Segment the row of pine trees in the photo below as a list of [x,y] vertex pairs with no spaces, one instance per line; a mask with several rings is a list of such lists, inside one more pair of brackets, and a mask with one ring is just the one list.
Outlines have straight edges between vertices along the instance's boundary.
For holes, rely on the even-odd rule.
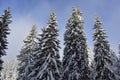
[[[19,56],[18,54],[17,58],[19,62],[18,71],[18,76],[17,80],[120,80],[120,60],[116,55],[114,51],[110,48],[109,41],[106,40],[107,37],[105,31],[102,27],[102,23],[98,16],[96,16],[95,21],[94,28],[93,28],[95,31],[93,36],[94,44],[94,51],[93,49],[94,55],[93,59],[90,63],[88,55],[89,51],[88,50],[89,48],[87,44],[87,39],[84,30],[84,21],[82,17],[82,14],[78,8],[73,8],[72,14],[68,20],[67,24],[66,25],[66,30],[64,34],[64,48],[62,62],[60,59],[60,54],[63,54],[59,52],[60,48],[60,42],[58,39],[59,34],[58,33],[57,23],[55,11],[51,13],[50,18],[48,22],[48,26],[46,28],[42,28],[40,33],[38,35],[37,31],[36,26],[33,26],[31,31],[30,32],[30,33],[24,41],[24,45],[21,50]],[[7,9],[3,12],[5,13],[0,18],[0,72],[2,69],[2,65],[3,61],[1,59],[2,56],[6,54],[7,44],[8,44],[7,40],[7,36],[9,33],[9,28],[8,26],[11,22],[10,17],[11,19],[10,11],[11,10]]]
[[87,44],[87,39],[84,30],[84,22],[82,16],[82,14],[78,8],[73,8],[72,14],[68,20],[67,24],[66,25],[66,30],[64,36],[64,51],[62,61],[60,59],[60,54],[62,53],[59,53],[60,47],[60,42],[58,39],[58,31],[57,26],[56,15],[53,11],[48,22],[48,26],[46,28],[42,28],[41,33],[37,35],[37,31],[35,26],[34,25],[30,33],[24,41],[24,45],[20,53],[20,55],[18,55],[18,60],[20,61],[18,71],[19,71],[18,80],[120,80],[120,76],[118,70],[119,66],[118,68],[117,62],[118,64],[118,59],[115,54],[113,50],[110,47],[109,43],[106,39],[106,35],[105,30],[101,27],[102,23],[98,16],[96,16],[95,20],[94,29],[95,31],[93,36],[94,44],[94,51],[93,49],[94,54],[94,58],[90,65],[89,66],[88,51],[89,48]]

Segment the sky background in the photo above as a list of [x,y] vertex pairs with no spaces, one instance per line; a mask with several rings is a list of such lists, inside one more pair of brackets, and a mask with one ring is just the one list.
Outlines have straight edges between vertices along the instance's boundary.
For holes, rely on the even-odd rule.
[[[50,15],[53,10],[56,12],[57,16],[58,25],[59,33],[59,38],[61,42],[61,47],[62,47],[64,42],[63,40],[63,36],[66,29],[65,27],[68,20],[72,13],[72,8],[75,7],[79,8],[83,14],[82,16],[84,19],[84,30],[86,34],[88,45],[92,53],[93,45],[93,35],[94,31],[93,28],[95,19],[95,15],[98,14],[100,17],[102,21],[102,26],[106,31],[108,37],[107,40],[108,40],[110,44],[112,49],[114,49],[115,52],[118,53],[118,45],[120,42],[120,36],[119,38],[120,32],[120,0],[0,0],[0,15],[2,15],[5,8],[10,7],[11,9],[12,18],[12,22],[10,25],[10,29],[11,29],[9,37],[8,35],[8,39],[9,45],[8,46],[7,55],[2,59],[7,60],[16,59],[16,55],[20,54],[19,53],[19,52],[24,44],[23,41],[29,33],[33,25],[36,25],[39,33],[40,31],[40,29],[47,26],[48,20],[50,17]],[[61,56],[62,56],[63,48],[60,51]]]

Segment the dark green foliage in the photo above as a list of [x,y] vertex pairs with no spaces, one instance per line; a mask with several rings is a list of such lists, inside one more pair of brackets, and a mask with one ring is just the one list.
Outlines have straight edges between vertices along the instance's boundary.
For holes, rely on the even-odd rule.
[[35,64],[33,71],[34,69],[33,73],[34,75],[32,76],[31,74],[32,78],[32,79],[39,80],[59,80],[61,76],[61,63],[59,53],[60,45],[59,47],[60,42],[59,44],[60,41],[57,39],[58,35],[58,31],[56,26],[57,26],[56,16],[54,12],[51,15],[50,19],[48,23],[48,27],[44,29],[42,29],[42,34],[38,35],[41,37],[39,38],[38,39],[38,43],[39,45],[37,49],[36,47],[36,55],[38,55],[37,59],[36,60],[36,66]]
[[28,80],[29,77],[28,76],[32,70],[33,67],[32,66],[34,63],[33,59],[34,47],[36,43],[35,41],[36,35],[37,33],[36,28],[37,27],[33,26],[31,32],[30,33],[24,41],[25,45],[23,47],[20,52],[20,55],[17,56],[19,62],[18,73],[18,80]]
[[86,38],[83,28],[84,30],[83,26],[83,22],[84,23],[82,18],[82,14],[80,13],[79,9],[74,8],[73,11],[72,15],[68,21],[66,28],[67,28],[67,29],[64,35],[65,45],[64,51],[63,64],[63,69],[62,80],[90,80],[89,75],[89,73],[90,69],[89,71],[88,60],[88,49],[86,39]]
[[5,10],[4,9],[4,14],[0,17],[0,70],[1,72],[3,60],[1,58],[2,56],[6,55],[6,51],[5,51],[7,48],[7,43],[8,45],[7,39],[7,35],[11,34],[10,33],[9,30],[10,32],[9,25],[12,21],[10,20],[11,18],[10,9],[9,8]]
[[114,63],[112,59],[113,59],[112,56],[114,55],[113,52],[111,52],[110,46],[107,40],[106,39],[106,34],[103,28],[101,28],[101,24],[102,24],[97,15],[95,22],[94,28],[95,30],[94,37],[93,37],[95,42],[94,47],[94,51],[95,55],[94,53],[93,71],[94,69],[93,74],[95,74],[91,77],[93,77],[93,80],[115,80],[115,76],[112,68],[113,68],[112,66]]

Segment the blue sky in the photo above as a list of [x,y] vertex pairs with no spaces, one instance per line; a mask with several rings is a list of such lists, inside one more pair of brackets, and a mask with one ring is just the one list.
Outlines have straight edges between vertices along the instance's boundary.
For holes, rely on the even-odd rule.
[[[16,55],[18,55],[20,50],[24,44],[23,45],[23,41],[29,33],[29,32],[31,29],[32,25],[36,25],[38,29],[38,32],[40,32],[40,28],[42,27],[46,27],[47,25],[48,20],[50,16],[51,11],[54,10],[56,11],[58,23],[59,33],[59,38],[61,42],[61,46],[63,46],[63,35],[66,29],[65,28],[67,21],[68,20],[70,16],[72,11],[72,7],[75,7],[80,8],[80,9],[83,14],[84,22],[85,22],[84,25],[85,30],[89,48],[91,48],[91,52],[92,51],[93,45],[93,38],[92,38],[94,30],[93,31],[94,21],[95,16],[97,13],[100,17],[102,21],[102,26],[106,31],[108,37],[107,39],[109,42],[111,46],[111,49],[112,47],[117,54],[118,50],[118,43],[120,43],[120,36],[119,38],[120,30],[119,32],[120,28],[120,0],[79,0],[0,0],[0,14],[1,16],[3,14],[3,10],[7,8],[8,6],[11,8],[12,20],[13,21],[10,25],[11,33],[8,37],[9,45],[8,44],[7,56],[4,57],[5,60],[14,59],[16,58]],[[62,48],[60,51],[62,56]]]

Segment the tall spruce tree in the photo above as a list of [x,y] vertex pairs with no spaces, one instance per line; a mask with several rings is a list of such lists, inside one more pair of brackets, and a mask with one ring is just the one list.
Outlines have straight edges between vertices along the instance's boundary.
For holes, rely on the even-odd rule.
[[[0,75],[1,73],[1,71],[3,67],[2,66],[3,60],[1,58],[2,56],[6,55],[6,51],[8,43],[7,39],[7,35],[11,34],[10,33],[9,30],[10,32],[9,25],[12,21],[10,20],[11,18],[10,9],[9,8],[5,10],[4,9],[4,13],[0,18]],[[0,76],[1,78],[1,75]]]
[[34,63],[33,59],[34,47],[36,43],[35,38],[36,38],[37,30],[36,32],[36,28],[37,27],[33,26],[31,32],[30,33],[24,41],[25,45],[23,47],[20,52],[20,55],[17,56],[19,61],[18,72],[19,73],[18,76],[18,80],[28,80],[28,76],[32,70],[32,67]]
[[38,74],[39,70],[40,66],[41,67],[44,60],[42,60],[40,59],[44,57],[41,56],[41,50],[42,38],[44,35],[44,33],[45,29],[40,29],[42,30],[41,33],[38,34],[36,38],[36,41],[37,39],[36,45],[34,49],[34,61],[35,65],[34,63],[31,73],[28,75],[29,79],[27,80],[36,80],[36,75]]
[[36,75],[37,75],[34,80],[59,80],[61,76],[61,63],[59,53],[59,47],[60,49],[59,43],[60,45],[59,41],[60,42],[57,38],[58,38],[58,30],[56,26],[57,26],[56,16],[55,12],[52,12],[51,17],[50,15],[50,19],[48,23],[48,27],[42,30],[43,33],[40,36],[43,38],[39,39],[39,42],[38,43],[40,44],[38,48],[39,49],[38,52],[36,51],[38,56],[37,61],[37,65],[35,65],[35,68],[37,68],[33,70],[37,70],[33,72],[37,72]]
[[89,72],[90,70],[88,64],[89,64],[88,59],[88,49],[86,39],[86,37],[83,29],[85,28],[83,26],[84,22],[82,16],[82,14],[79,9],[75,8],[74,7],[72,15],[68,21],[66,28],[67,28],[67,29],[64,35],[65,46],[64,50],[63,65],[63,71],[62,80],[90,80],[89,76]]
[[94,26],[95,32],[93,37],[95,42],[94,45],[94,60],[93,64],[94,62],[93,68],[94,72],[93,70],[94,75],[93,76],[93,80],[116,80],[115,77],[115,75],[113,71],[112,66],[114,64],[112,56],[113,52],[111,52],[110,46],[108,41],[106,40],[106,36],[107,37],[104,29],[102,28],[101,27],[102,24],[101,21],[98,16],[97,16],[95,20],[95,24]]

